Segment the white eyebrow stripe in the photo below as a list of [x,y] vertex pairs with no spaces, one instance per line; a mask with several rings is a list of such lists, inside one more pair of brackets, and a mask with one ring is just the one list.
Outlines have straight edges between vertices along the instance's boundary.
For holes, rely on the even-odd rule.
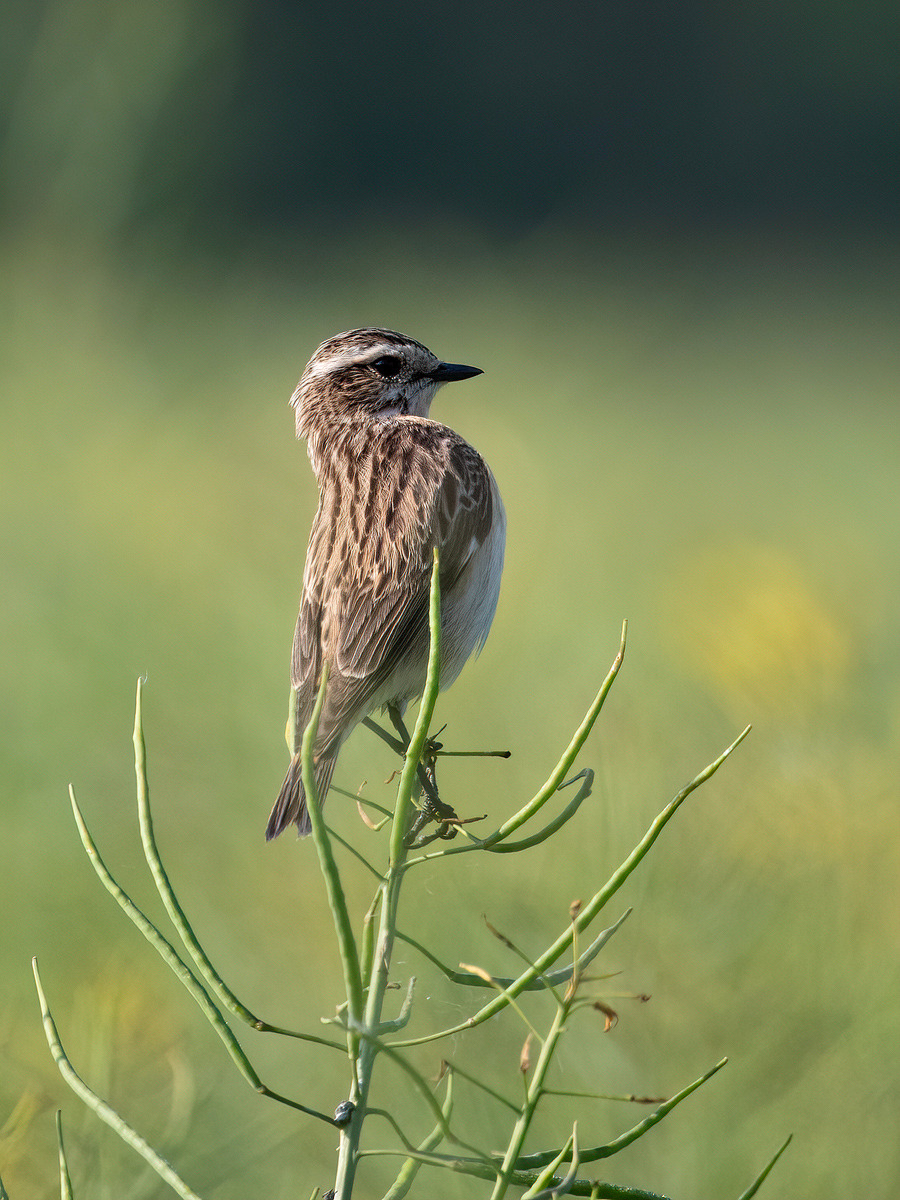
[[308,369],[308,378],[317,378],[323,375],[330,374],[352,364],[370,362],[382,356],[398,356],[398,348],[386,342],[376,345],[370,345],[364,349],[358,348],[348,349],[341,353],[327,356]]

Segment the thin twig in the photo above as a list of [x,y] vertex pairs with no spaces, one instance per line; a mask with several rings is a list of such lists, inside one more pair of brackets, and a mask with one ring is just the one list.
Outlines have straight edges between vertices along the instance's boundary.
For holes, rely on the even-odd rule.
[[165,1160],[105,1101],[100,1098],[81,1078],[73,1068],[62,1046],[57,1027],[50,1011],[39,974],[37,960],[33,959],[33,969],[45,1033],[51,1053],[65,1082],[96,1115],[116,1132],[120,1138],[135,1149],[161,1178],[184,1200],[200,1200],[198,1194],[191,1189]]

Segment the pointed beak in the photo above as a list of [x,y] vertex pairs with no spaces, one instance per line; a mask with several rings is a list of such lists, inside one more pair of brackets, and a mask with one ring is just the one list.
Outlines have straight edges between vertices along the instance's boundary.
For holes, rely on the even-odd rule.
[[483,373],[480,368],[464,365],[441,362],[431,373],[431,378],[438,384],[461,380],[473,377]]

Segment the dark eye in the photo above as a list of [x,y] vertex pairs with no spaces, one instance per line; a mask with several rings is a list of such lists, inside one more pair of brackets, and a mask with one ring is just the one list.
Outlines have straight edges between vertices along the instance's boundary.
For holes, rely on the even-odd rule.
[[395,356],[383,356],[371,362],[371,365],[382,377],[387,379],[394,378],[400,372],[402,364],[401,359]]

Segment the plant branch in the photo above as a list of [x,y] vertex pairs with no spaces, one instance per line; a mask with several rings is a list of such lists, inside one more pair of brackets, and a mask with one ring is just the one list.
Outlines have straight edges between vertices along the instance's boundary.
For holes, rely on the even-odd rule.
[[[544,972],[523,986],[520,991],[536,991],[556,987],[569,981],[573,976],[573,971],[580,974],[596,957],[612,935],[633,910],[629,908],[609,930],[604,930],[586,950],[582,952],[575,965],[570,965],[551,972]],[[442,962],[422,944],[407,934],[397,931],[396,937],[412,946],[437,967],[451,982],[475,988],[489,988],[496,984],[508,990],[514,983],[516,978],[493,976],[494,984],[478,976],[451,968]]]
[[[444,1137],[444,1124],[449,1122],[453,1107],[453,1074],[452,1070],[447,1073],[447,1086],[445,1100],[441,1107],[442,1119],[422,1141],[417,1148],[417,1154],[428,1153],[441,1143]],[[408,1193],[422,1165],[422,1161],[415,1157],[407,1157],[394,1183],[385,1195],[383,1200],[402,1200]]]
[[70,1174],[64,1145],[61,1112],[57,1109],[56,1116],[56,1128],[58,1152],[61,1200],[73,1200],[73,1194]]
[[[350,1200],[360,1151],[359,1145],[377,1053],[388,1049],[380,1039],[383,1008],[397,924],[400,891],[407,855],[406,834],[412,803],[412,794],[440,686],[440,603],[439,554],[435,547],[430,589],[429,610],[430,645],[425,685],[415,727],[407,748],[399,784],[390,835],[388,866],[380,886],[379,927],[375,939],[364,1015],[351,1005],[347,1013],[348,1037],[357,1039],[354,1057],[355,1075],[351,1098],[354,1108],[350,1121],[341,1133],[335,1200]],[[435,1105],[439,1121],[441,1109]],[[399,1059],[405,1070],[409,1066]]]
[[[507,991],[511,995],[517,995],[557,960],[572,942],[573,937],[585,930],[636,868],[687,797],[714,774],[750,731],[750,725],[724,751],[681,790],[651,824],[641,841],[589,903],[584,906],[576,918],[547,950],[536,960],[535,969],[524,972]],[[506,999],[498,997],[469,1019],[439,1034],[395,1044],[410,1046],[462,1031],[487,1020],[502,1008]],[[614,932],[617,926],[613,926],[609,932]]]
[[81,1078],[73,1068],[62,1046],[57,1027],[50,1011],[39,974],[37,960],[33,959],[33,969],[45,1033],[51,1053],[65,1082],[94,1113],[117,1133],[119,1137],[137,1151],[157,1174],[162,1179],[184,1200],[200,1200],[199,1196],[189,1187],[166,1161],[105,1101],[100,1098]]
[[[263,1083],[247,1057],[242,1047],[204,986],[180,957],[174,947],[128,896],[109,872],[90,833],[75,797],[74,788],[70,786],[69,793],[78,830],[89,859],[100,881],[186,989],[220,1038],[245,1080],[259,1093],[332,1124],[333,1118],[272,1091]],[[341,1049],[338,1044],[312,1035],[293,1035],[334,1048]]]
[[595,723],[624,659],[627,630],[627,622],[623,622],[619,648],[612,665],[599,691],[567,748],[546,782],[533,799],[505,822],[493,833],[482,839],[471,837],[466,843],[448,847],[423,857],[433,857],[439,854],[449,855],[478,849],[493,850],[539,811],[562,784]]
[[[270,1032],[342,1050],[340,1045],[312,1035],[272,1025],[259,1018],[235,995],[217,972],[196,936],[171,884],[161,858],[155,836],[150,800],[146,748],[142,719],[142,679],[137,684],[133,740],[135,751],[135,766],[139,823],[144,854],[158,891],[171,921],[202,977],[230,1012],[260,1032]],[[81,832],[85,826],[76,807],[76,818]]]
[[[664,1119],[670,1112],[723,1068],[729,1060],[723,1059],[701,1077],[694,1081],[661,1105],[643,1120],[607,1144],[587,1149],[581,1150],[581,1162],[585,1163],[597,1161],[611,1157],[636,1141],[655,1125]],[[556,1152],[551,1150],[522,1157],[515,1162],[515,1169],[521,1171],[542,1169],[554,1156]]]
[[[303,734],[301,748],[302,777],[314,841],[334,923],[343,970],[351,1023],[358,1021],[362,1015],[364,999],[358,952],[343,888],[325,823],[315,781],[313,749],[326,693],[330,665],[326,662],[322,671],[322,677],[315,706],[310,720]],[[351,1045],[351,1058],[356,1053]]]
[[742,1193],[738,1200],[751,1200],[757,1193],[762,1184],[786,1149],[792,1140],[794,1134],[791,1134],[782,1145],[751,1186]]
[[139,823],[144,854],[158,891],[168,914],[185,947],[195,963],[201,975],[231,1012],[258,1029],[264,1025],[229,989],[213,966],[198,940],[174,892],[160,857],[155,835],[151,813],[146,750],[142,721],[142,679],[137,681],[133,737]]
[[[455,1034],[483,1023],[507,1006],[509,997],[516,997],[523,991],[546,986],[541,982],[547,968],[571,945],[573,922],[561,936],[521,975],[506,987],[502,996],[497,996],[474,1015],[458,1025],[436,1033],[392,1043],[396,1047],[407,1047],[422,1044]],[[591,949],[598,952],[621,926],[631,910],[629,909],[611,926],[600,934]],[[581,923],[589,905],[576,919]]]

